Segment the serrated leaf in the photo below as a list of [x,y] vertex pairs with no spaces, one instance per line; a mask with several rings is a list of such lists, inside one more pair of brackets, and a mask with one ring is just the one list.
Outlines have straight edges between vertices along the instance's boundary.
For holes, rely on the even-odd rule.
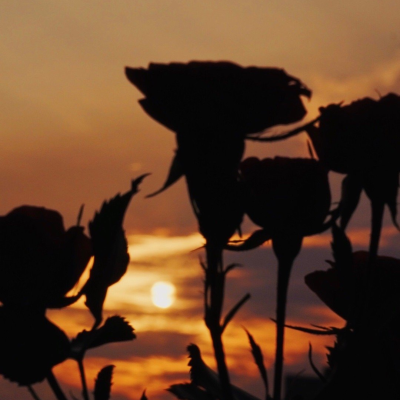
[[244,328],[249,340],[254,360],[259,370],[262,380],[263,380],[266,392],[266,399],[270,398],[269,397],[269,386],[267,372],[266,368],[265,368],[263,355],[260,347],[255,341],[253,337],[248,330]]
[[363,187],[360,181],[356,178],[350,174],[343,179],[341,189],[341,199],[339,204],[341,220],[340,227],[345,230],[349,222],[359,203],[359,202]]
[[169,172],[168,176],[164,184],[160,189],[153,193],[146,196],[146,198],[149,198],[157,195],[161,193],[167,189],[180,179],[184,174],[181,164],[177,156],[176,154],[172,161]]
[[112,381],[112,376],[114,365],[110,365],[101,369],[101,371],[99,372],[95,381],[94,396],[94,400],[109,400],[111,391]]
[[123,317],[117,316],[108,317],[103,325],[99,328],[89,331],[84,330],[78,334],[76,338],[72,339],[71,344],[72,354],[72,358],[77,359],[81,359],[86,351],[89,349],[101,346],[110,343],[133,340],[136,336],[132,327]]
[[90,276],[82,291],[86,296],[86,301],[85,303],[95,318],[95,326],[99,325],[102,319],[102,310],[108,287],[119,281],[121,277],[125,274],[129,263],[129,255],[127,249],[127,242],[123,228],[123,221],[125,213],[132,197],[138,190],[138,186],[147,174],[132,181],[131,190],[122,195],[118,194],[108,202],[104,202],[101,208],[100,212],[96,212],[94,218],[89,224],[89,229],[92,241],[94,256],[94,263],[90,272]]

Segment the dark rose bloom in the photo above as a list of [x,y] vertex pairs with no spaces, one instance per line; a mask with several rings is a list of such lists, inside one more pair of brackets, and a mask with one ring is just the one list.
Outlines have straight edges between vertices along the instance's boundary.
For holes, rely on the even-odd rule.
[[348,105],[334,104],[320,108],[320,117],[319,128],[312,129],[309,133],[319,157],[328,165],[329,169],[343,174],[356,173],[363,173],[375,169],[387,168],[400,171],[400,159],[398,155],[400,151],[400,96],[391,93],[377,100],[366,98],[358,100]]
[[320,162],[312,159],[291,158],[277,157],[260,160],[254,157],[244,159],[240,167],[246,194],[246,212],[252,221],[263,228],[272,238],[277,235],[286,235],[307,236],[319,232],[329,211],[331,200],[330,190],[327,172]]
[[[353,321],[359,308],[357,308],[357,302],[365,289],[365,278],[367,271],[368,259],[369,253],[365,251],[358,251],[353,253],[351,268],[344,278],[335,266],[335,263],[331,263],[333,267],[325,271],[321,270],[310,273],[305,278],[306,285],[332,310],[347,321]],[[400,314],[399,306],[400,302],[400,260],[392,257],[382,256],[378,256],[376,262],[376,273],[371,295],[371,319],[373,319],[372,313],[379,317],[379,320],[384,322],[399,320]]]
[[300,120],[306,112],[301,100],[302,95],[309,97],[311,93],[299,80],[286,74],[284,70],[272,68],[243,67],[229,62],[191,62],[187,64],[177,63],[167,64],[150,64],[148,69],[138,68],[126,68],[127,78],[146,96],[139,103],[150,116],[176,133],[178,149],[168,178],[162,190],[164,190],[185,174],[192,205],[199,222],[200,231],[207,240],[216,243],[224,244],[239,226],[243,215],[243,206],[238,185],[238,167],[244,152],[244,142],[246,135],[255,133],[278,124],[287,124]]
[[91,256],[91,247],[90,240],[83,232],[83,228],[76,226],[65,230],[62,217],[58,212],[39,207],[29,206],[23,206],[13,210],[5,216],[0,217],[0,300],[4,306],[18,308],[25,307],[41,309],[64,306],[66,300],[65,296],[77,283]]
[[400,160],[399,156],[400,150],[400,96],[391,93],[377,100],[366,98],[354,102],[348,105],[334,104],[320,108],[320,116],[319,127],[311,126],[306,129],[313,143],[315,149],[320,159],[330,170],[348,175],[343,182],[341,205],[341,226],[345,228],[358,204],[363,189],[373,204],[382,208],[384,204],[388,205],[393,220],[396,225],[397,203],[396,204],[399,182]]
[[63,331],[47,319],[44,315],[36,314],[32,311],[15,313],[15,310],[4,307],[0,307],[0,323],[2,328],[0,330],[0,372],[4,377],[21,385],[30,385],[42,381],[47,375],[52,367],[62,362],[68,357],[70,347],[68,338]]
[[146,97],[140,101],[141,106],[153,118],[175,132],[191,132],[195,129],[201,130],[203,135],[207,135],[209,130],[216,132],[220,130],[229,131],[232,135],[236,132],[243,134],[256,133],[275,125],[297,122],[305,116],[306,111],[300,98],[301,94],[310,98],[311,93],[300,80],[286,74],[284,70],[275,68],[243,67],[230,62],[207,62],[193,61],[186,64],[182,63],[160,64],[151,63],[147,69],[139,68],[126,68],[127,77]]

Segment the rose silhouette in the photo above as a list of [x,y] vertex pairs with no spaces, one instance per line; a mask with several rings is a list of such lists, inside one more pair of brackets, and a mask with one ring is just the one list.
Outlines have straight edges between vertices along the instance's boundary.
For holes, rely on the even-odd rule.
[[1,256],[0,271],[0,300],[4,306],[16,308],[26,307],[32,309],[58,308],[71,303],[74,299],[65,297],[78,281],[86,266],[92,254],[90,240],[83,232],[83,227],[75,226],[65,230],[62,218],[58,212],[44,208],[31,206],[20,206],[4,216],[0,217],[0,252]]
[[[347,269],[345,277],[337,267],[336,262],[328,262],[333,266],[327,270],[321,270],[315,271],[305,276],[305,283],[329,308],[348,322],[353,325],[360,310],[357,301],[365,296],[361,293],[365,288],[362,283],[364,281],[367,271],[369,254],[365,251],[352,252],[352,258],[349,271]],[[378,256],[376,260],[377,267],[374,285],[372,289],[370,313],[372,313],[382,321],[397,321],[400,316],[399,300],[400,286],[400,260],[396,258],[385,256]],[[371,319],[375,318],[370,314]]]
[[366,192],[372,203],[375,221],[380,219],[383,212],[383,205],[388,205],[393,220],[396,225],[397,204],[396,203],[399,181],[400,164],[398,155],[400,150],[400,97],[392,92],[378,100],[367,98],[361,99],[344,106],[340,104],[333,104],[320,108],[319,126],[310,126],[306,129],[313,143],[315,149],[320,159],[330,170],[348,175],[343,182],[343,192],[341,202],[341,226],[345,228],[357,206],[362,190]]
[[138,68],[126,68],[127,78],[146,96],[139,103],[150,116],[176,133],[178,148],[169,176],[162,190],[164,190],[182,176],[186,176],[189,193],[199,224],[200,231],[207,240],[224,244],[239,226],[243,213],[238,182],[238,167],[244,151],[244,140],[246,136],[278,124],[285,124],[295,122],[303,118],[306,112],[301,100],[302,95],[310,97],[311,93],[299,80],[286,74],[284,70],[273,68],[242,67],[230,62],[199,62],[195,61],[190,63],[150,64],[148,69]]
[[245,241],[240,245],[231,245],[227,248],[234,250],[248,250],[259,246],[267,240],[272,240],[272,246],[278,261],[278,279],[277,283],[276,340],[274,389],[273,399],[281,399],[281,385],[283,366],[283,352],[287,294],[291,270],[295,259],[301,248],[303,237],[321,232],[329,226],[324,222],[329,212],[331,197],[327,169],[319,161],[312,159],[291,158],[277,157],[273,159],[268,158],[261,160],[255,157],[251,157],[244,160],[240,166],[242,184],[245,195],[245,212],[255,224],[259,225],[262,229],[256,231]]
[[273,238],[282,235],[308,236],[319,232],[329,211],[331,200],[330,190],[327,172],[321,163],[313,159],[289,158],[282,157],[268,158],[261,160],[255,157],[251,157],[244,160],[241,164],[240,169],[246,195],[245,209],[247,214],[253,222],[263,228],[266,237]]

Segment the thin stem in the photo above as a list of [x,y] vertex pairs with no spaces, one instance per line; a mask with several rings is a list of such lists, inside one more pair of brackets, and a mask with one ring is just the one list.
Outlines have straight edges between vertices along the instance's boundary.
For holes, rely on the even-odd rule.
[[274,384],[274,394],[273,396],[274,400],[281,400],[281,390],[283,369],[284,339],[285,328],[287,296],[290,274],[293,263],[293,259],[290,263],[286,260],[283,262],[278,262],[278,278],[276,320],[276,346],[275,361]]
[[35,400],[41,400],[40,398],[34,390],[32,386],[30,385],[28,385],[27,388],[30,393]]
[[47,376],[47,380],[57,399],[58,400],[68,400],[64,393],[63,392],[57,380],[52,371],[50,371]]
[[376,262],[378,255],[379,245],[381,234],[383,221],[384,209],[384,202],[380,201],[372,200],[371,203],[372,218],[371,227],[371,234],[369,248],[369,254],[365,279],[364,286],[365,290],[364,307],[364,320],[367,317],[370,304],[370,298],[377,271],[376,270]]
[[225,279],[225,274],[222,267],[222,247],[215,245],[210,245],[209,242],[206,246],[207,265],[206,268],[205,291],[206,295],[205,300],[205,319],[206,325],[209,330],[213,345],[214,355],[216,360],[222,393],[221,394],[223,400],[231,400],[233,399],[228,371],[225,358],[225,354],[222,339],[222,334],[221,317],[223,306]]
[[281,392],[283,371],[284,359],[284,341],[286,314],[287,295],[291,270],[295,259],[301,249],[302,237],[288,237],[278,237],[273,239],[273,248],[278,260],[277,302],[276,315],[276,347],[275,358],[274,381],[274,387],[273,400],[281,400]]
[[81,379],[82,389],[82,394],[84,398],[84,400],[89,400],[88,390],[86,380],[83,362],[83,359],[79,359],[78,362],[79,370]]

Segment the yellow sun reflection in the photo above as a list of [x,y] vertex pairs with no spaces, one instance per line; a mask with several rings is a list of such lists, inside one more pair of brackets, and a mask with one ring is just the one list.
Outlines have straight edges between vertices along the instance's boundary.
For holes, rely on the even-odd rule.
[[166,308],[170,307],[173,303],[175,299],[175,286],[168,282],[159,281],[154,284],[151,289],[151,295],[152,301],[154,305],[160,308]]

